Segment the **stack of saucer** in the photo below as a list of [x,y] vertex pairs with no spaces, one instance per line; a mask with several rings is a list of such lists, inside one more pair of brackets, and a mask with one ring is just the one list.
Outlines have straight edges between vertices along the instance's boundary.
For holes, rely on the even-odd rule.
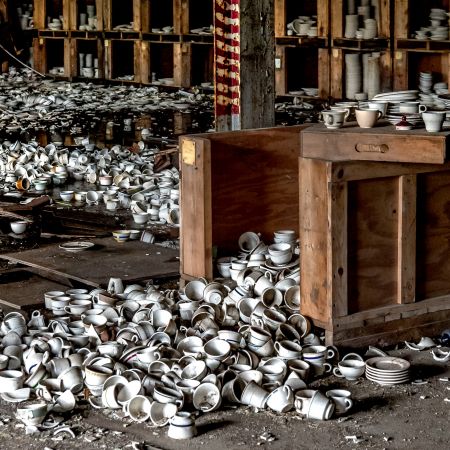
[[345,55],[346,69],[346,97],[349,99],[355,99],[355,94],[361,92],[362,84],[362,71],[360,59],[360,55],[356,53],[349,53]]
[[345,30],[344,34],[345,38],[355,38],[357,30],[358,30],[359,16],[355,14],[345,15]]
[[433,85],[432,75],[431,72],[420,72],[419,79],[419,90],[423,93],[430,93]]
[[377,21],[374,19],[368,19],[364,20],[364,22],[365,26],[364,27],[364,39],[372,39],[376,38],[378,33],[377,30]]
[[366,361],[366,378],[380,385],[392,385],[405,383],[410,380],[410,363],[404,359],[386,356],[387,357],[378,357],[372,358]]

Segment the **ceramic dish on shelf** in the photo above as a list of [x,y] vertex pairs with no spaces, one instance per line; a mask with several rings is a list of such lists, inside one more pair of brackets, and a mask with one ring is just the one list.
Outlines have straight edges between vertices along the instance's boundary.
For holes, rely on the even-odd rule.
[[65,243],[59,245],[59,248],[68,252],[77,252],[84,251],[93,247],[95,244],[91,242],[87,241],[74,241]]

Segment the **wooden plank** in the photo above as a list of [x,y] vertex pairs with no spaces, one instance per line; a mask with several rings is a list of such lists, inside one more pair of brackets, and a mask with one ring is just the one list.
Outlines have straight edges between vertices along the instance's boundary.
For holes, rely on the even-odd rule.
[[70,40],[69,38],[64,38],[64,76],[71,78],[71,62],[72,58]]
[[39,72],[43,74],[47,74],[47,49],[45,44],[45,40],[42,38],[33,38],[33,68]]
[[286,16],[286,0],[275,0],[274,3],[275,33],[275,37],[281,37],[286,36],[286,29],[287,25]]
[[277,95],[285,95],[287,92],[287,84],[286,51],[286,46],[276,45],[275,48],[275,57],[276,61],[275,68],[275,87]]
[[344,5],[347,2],[341,1],[331,1],[330,9],[331,17],[332,17],[331,24],[331,38],[340,38],[344,36]]
[[211,150],[209,141],[201,138],[180,137],[180,167],[183,173],[180,190],[181,218],[181,233],[180,237],[181,259],[181,273],[194,277],[205,277],[212,280],[213,273],[212,260],[211,181]]
[[192,69],[191,65],[192,55],[192,45],[189,43],[173,43],[173,61],[174,83],[176,86],[187,87],[191,87],[191,79]]
[[[423,130],[415,130],[398,133],[391,125],[381,122],[378,126],[368,129],[359,128],[355,123],[347,123],[338,130],[327,129],[323,124],[314,126],[302,133],[302,153],[304,157],[315,158],[322,158],[335,161],[344,160],[360,160],[440,164],[444,163],[449,145],[448,140],[449,133],[427,134]],[[405,137],[413,139],[415,150],[411,149],[411,141]]]
[[111,237],[91,240],[96,244],[95,249],[77,253],[66,252],[60,249],[58,244],[51,245],[18,253],[11,253],[1,254],[0,258],[19,264],[37,268],[52,274],[65,277],[93,287],[104,287],[110,277],[118,277],[127,282],[142,281],[169,275],[176,276],[179,272],[178,251],[137,241],[132,241],[122,244],[117,243]]
[[71,287],[70,283],[64,284],[49,280],[27,271],[23,269],[0,273],[0,305],[12,309],[25,310],[30,310],[40,308],[44,306],[44,293],[53,290],[64,291]]
[[323,49],[321,47],[318,51],[318,78],[319,98],[328,98],[330,94],[330,54],[327,48]]
[[140,56],[141,54],[140,77],[141,83],[146,84],[151,82],[150,59],[150,44],[146,41],[141,41]]
[[34,27],[37,29],[44,29],[48,26],[47,25],[46,0],[34,0],[33,17]]
[[[317,18],[318,36],[323,37],[328,37],[330,33],[330,19],[329,21],[330,13],[330,5],[328,0],[317,0]],[[334,4],[335,2],[331,2]]]
[[347,271],[348,283],[348,313],[372,309],[382,305],[395,304],[397,299],[398,213],[398,185],[397,178],[372,179],[348,183],[348,202],[351,206],[348,210],[348,267]]
[[174,34],[189,34],[189,0],[173,0],[173,10],[174,18],[173,16],[174,28]]
[[343,86],[344,72],[344,55],[343,50],[335,48],[331,49],[330,64],[330,95],[336,99],[340,99],[344,98],[344,90]]
[[332,181],[352,181],[376,178],[380,178],[432,172],[447,172],[450,168],[450,163],[446,163],[441,165],[421,164],[395,163],[387,163],[367,161],[352,161],[344,162],[333,163],[332,169]]
[[133,81],[138,83],[141,82],[142,57],[141,56],[141,42],[143,42],[139,40],[135,40],[133,41],[134,61],[134,67],[133,71],[134,75],[134,79]]
[[416,259],[417,271],[416,301],[450,293],[450,261],[448,257],[450,238],[450,225],[449,206],[450,186],[449,171],[440,173],[429,173],[417,176],[417,254]]
[[300,245],[301,303],[301,312],[315,320],[331,323],[333,319],[329,291],[331,287],[329,277],[329,269],[328,236],[328,205],[329,197],[327,185],[330,164],[325,162],[306,158],[299,158],[299,199],[299,212],[300,222],[299,227]]
[[103,31],[104,27],[104,15],[105,11],[104,6],[104,0],[95,0],[96,7],[97,25],[97,30],[99,31]]
[[394,6],[395,10],[394,21],[394,35],[395,39],[408,38],[409,36],[409,13],[410,15],[409,6],[409,0],[395,0]]
[[[240,128],[245,129],[269,127],[275,126],[275,84],[274,55],[275,45],[273,15],[273,0],[240,0],[240,9],[241,13],[239,26],[240,30],[240,70],[239,74],[240,80],[239,84],[240,98]],[[228,56],[234,56],[231,51]]]
[[[378,11],[378,17],[375,17],[377,21],[378,29],[378,35],[381,37],[391,38],[391,0],[379,0],[378,3],[379,6]],[[398,13],[396,11],[395,15],[396,17]]]
[[344,316],[348,314],[348,252],[348,194],[347,183],[331,183],[330,187],[328,204],[330,205],[328,213],[328,254],[327,259],[332,263],[327,267],[328,271],[327,276],[328,280],[327,284],[332,288],[328,290],[328,296],[327,303],[332,305],[332,312],[333,318]]
[[112,54],[113,56],[112,41],[110,40],[105,40],[104,43],[105,48],[104,51],[104,73],[105,79],[112,79],[113,69],[113,59]]
[[104,65],[105,58],[104,45],[104,41],[100,39],[97,39],[97,48],[98,68],[98,78],[102,79],[105,78],[105,63]]
[[112,0],[103,0],[103,20],[104,30],[107,31],[111,31],[112,29]]
[[424,314],[410,318],[403,318],[388,323],[371,325],[366,325],[362,327],[328,333],[326,336],[326,345],[336,345],[353,348],[362,348],[368,345],[373,345],[384,346],[396,344],[404,340],[413,341],[417,341],[424,336],[434,336],[439,335],[442,331],[450,326],[450,319],[448,310]]
[[415,175],[399,176],[398,185],[399,200],[398,205],[398,273],[398,287],[397,302],[401,304],[404,303],[410,303],[415,301],[416,272],[416,210],[417,180]]
[[386,51],[381,53],[380,62],[380,70],[381,88],[381,92],[392,91],[393,87],[393,72],[392,55],[390,51]]
[[63,23],[66,22],[67,26],[65,27],[63,26],[64,29],[73,30],[78,30],[78,20],[79,16],[78,9],[78,2],[74,1],[67,0],[63,0],[63,13],[64,19]]
[[78,55],[78,44],[79,40],[77,39],[70,39],[69,42],[69,63],[70,69],[69,67],[68,75],[70,78],[80,76],[79,72]]

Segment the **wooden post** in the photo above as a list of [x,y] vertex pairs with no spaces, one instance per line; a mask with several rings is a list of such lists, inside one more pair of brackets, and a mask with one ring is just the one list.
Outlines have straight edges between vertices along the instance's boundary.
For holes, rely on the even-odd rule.
[[173,71],[174,75],[174,83],[176,86],[187,87],[191,87],[191,67],[192,45],[189,43],[174,43],[173,52],[173,59],[174,67]]
[[216,128],[223,131],[274,126],[275,119],[274,108],[275,96],[274,47],[274,11],[273,0],[215,0],[215,46],[216,64],[215,68]]

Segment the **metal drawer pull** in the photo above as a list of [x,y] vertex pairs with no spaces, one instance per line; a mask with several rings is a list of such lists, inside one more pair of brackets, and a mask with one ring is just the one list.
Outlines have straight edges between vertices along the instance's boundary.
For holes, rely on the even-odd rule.
[[369,152],[382,153],[386,153],[390,150],[389,149],[388,145],[384,144],[366,144],[358,143],[360,144],[356,144],[355,148],[357,152]]

